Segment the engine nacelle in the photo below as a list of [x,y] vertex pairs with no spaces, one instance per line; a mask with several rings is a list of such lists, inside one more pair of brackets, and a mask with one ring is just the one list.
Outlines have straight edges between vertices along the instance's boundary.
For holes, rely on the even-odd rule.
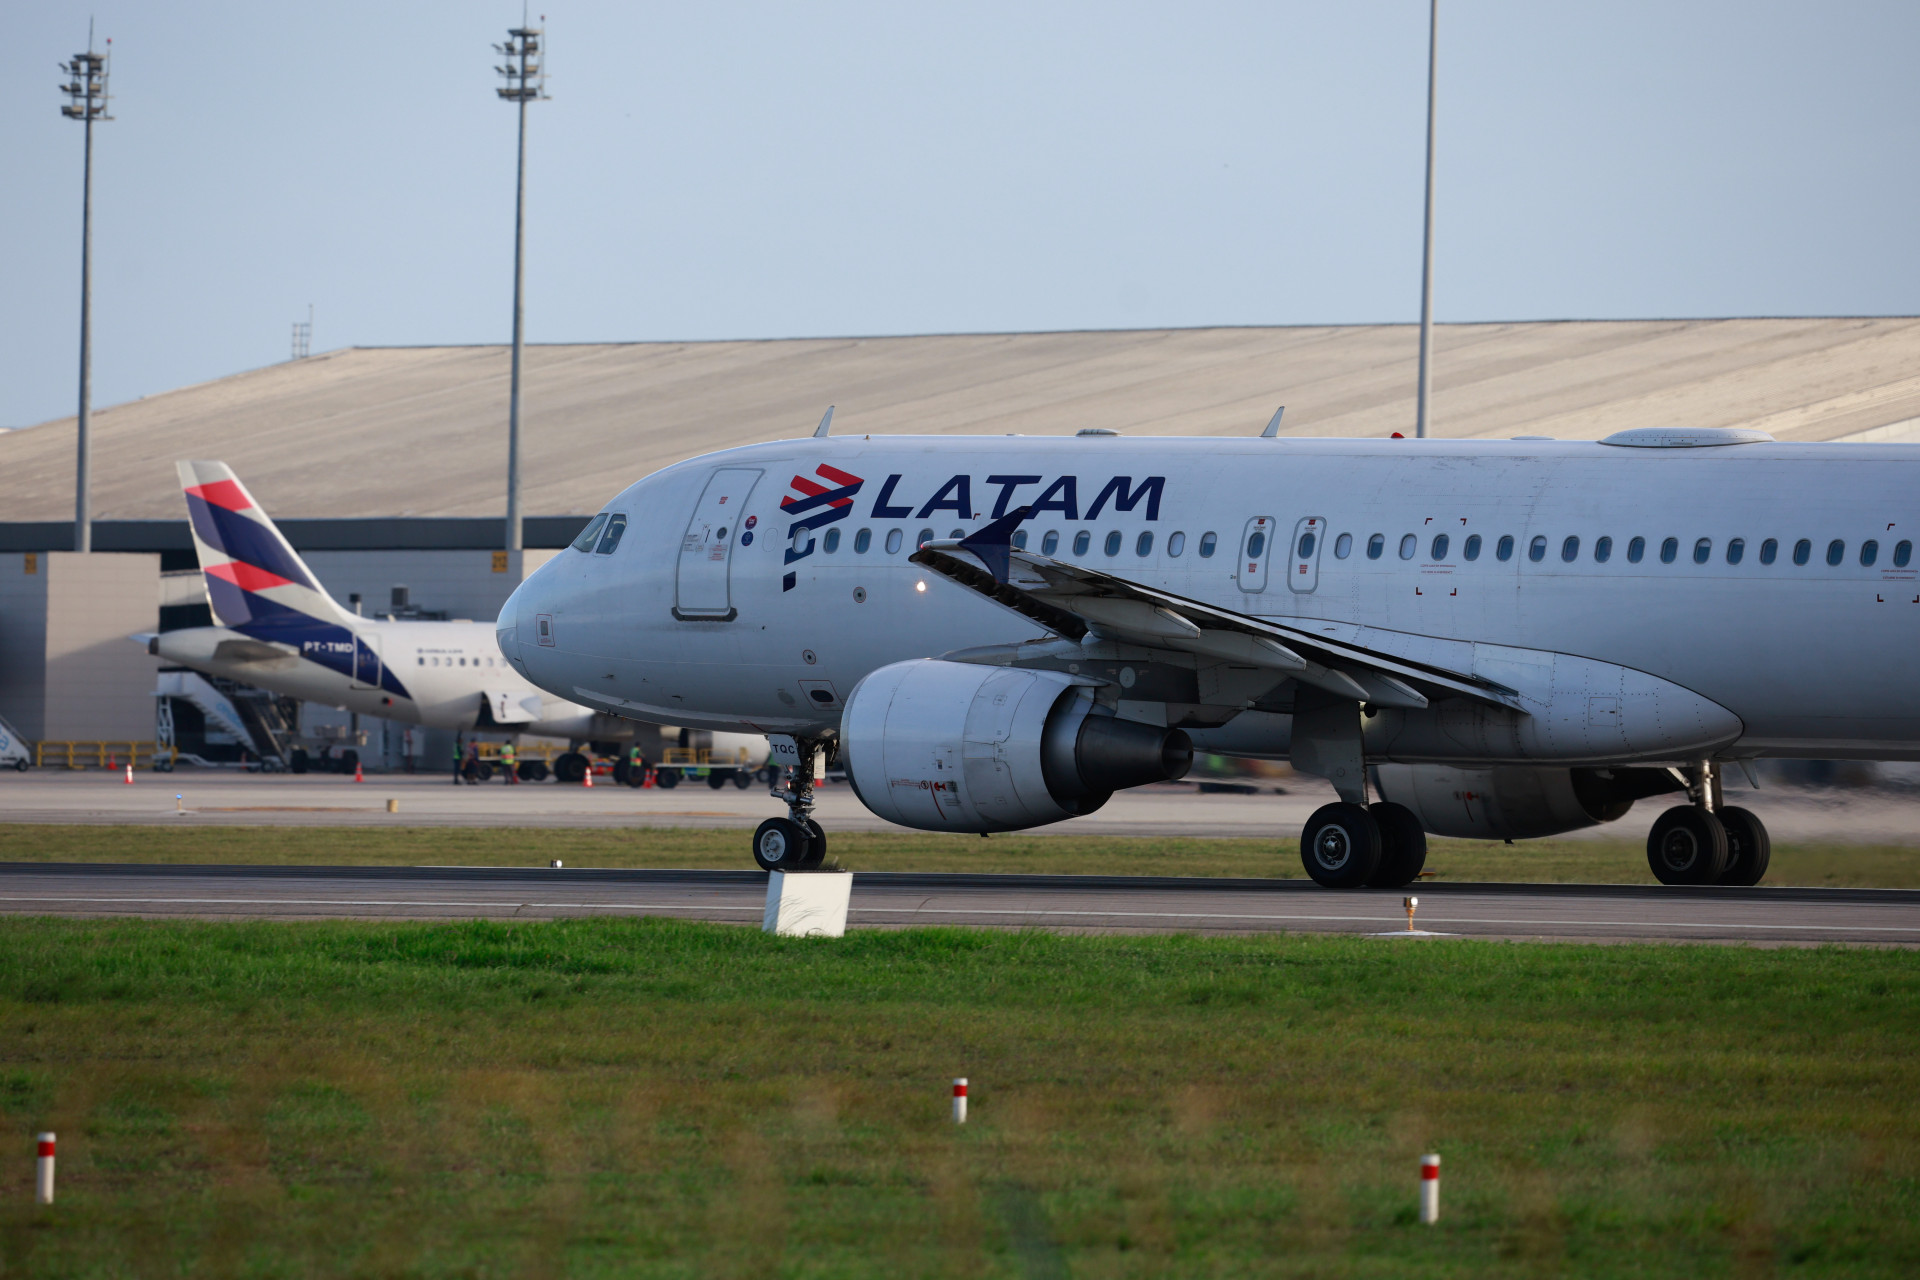
[[866,675],[847,699],[841,724],[840,759],[859,798],[875,815],[912,828],[939,831],[987,832],[1025,829],[1093,812],[1117,789],[1183,777],[1192,763],[1192,747],[1182,731],[1113,718],[1094,705],[1089,684],[1061,673],[922,659],[891,664]]
[[1383,798],[1410,808],[1429,834],[1474,839],[1519,839],[1544,837],[1616,820],[1629,811],[1635,799],[1681,788],[1666,770],[1649,768],[1575,769],[1528,766],[1465,768],[1436,765],[1381,764],[1374,769],[1374,780]]

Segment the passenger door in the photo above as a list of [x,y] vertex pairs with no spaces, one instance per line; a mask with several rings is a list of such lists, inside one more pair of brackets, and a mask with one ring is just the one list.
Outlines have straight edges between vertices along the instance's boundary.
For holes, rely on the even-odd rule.
[[1240,559],[1235,573],[1242,592],[1254,593],[1263,592],[1266,587],[1272,540],[1277,526],[1274,517],[1254,517],[1247,522],[1240,546]]
[[675,619],[730,621],[738,615],[730,600],[730,560],[752,488],[761,474],[760,470],[722,469],[712,474],[686,528],[677,564]]
[[356,690],[378,689],[381,685],[382,663],[379,634],[370,632],[357,635],[355,639],[355,649],[349,689]]
[[1307,517],[1298,521],[1293,532],[1287,582],[1291,591],[1302,594],[1311,593],[1317,588],[1317,567],[1325,530],[1325,519],[1320,517]]

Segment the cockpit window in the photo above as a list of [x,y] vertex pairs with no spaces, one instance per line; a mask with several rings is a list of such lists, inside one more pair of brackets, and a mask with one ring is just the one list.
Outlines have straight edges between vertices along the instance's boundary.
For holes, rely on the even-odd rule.
[[[596,555],[610,555],[616,549],[627,526],[627,518],[624,514],[614,513],[610,517],[596,549]],[[724,537],[723,529],[719,536]]]
[[591,552],[599,535],[608,518],[607,513],[601,513],[593,518],[572,544],[572,548],[585,552]]

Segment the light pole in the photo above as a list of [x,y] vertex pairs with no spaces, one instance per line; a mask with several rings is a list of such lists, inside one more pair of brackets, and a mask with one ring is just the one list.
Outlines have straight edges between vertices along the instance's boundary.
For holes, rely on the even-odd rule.
[[110,39],[107,53],[95,54],[90,23],[88,50],[59,65],[69,81],[59,87],[69,100],[61,109],[64,116],[81,121],[85,130],[83,192],[81,304],[74,550],[84,553],[91,552],[90,484],[90,287],[92,135],[93,122],[113,119],[107,113]]
[[1430,0],[1429,76],[1427,103],[1426,165],[1423,265],[1417,404],[1416,438],[1425,438],[1429,434],[1431,389],[1433,241],[1435,110],[1435,79],[1437,60],[1437,0]]
[[543,28],[526,27],[510,29],[507,43],[493,46],[507,61],[496,69],[505,81],[497,90],[500,97],[518,106],[518,162],[517,171],[509,425],[508,483],[505,538],[508,553],[519,553],[523,548],[520,473],[520,425],[524,314],[523,297],[524,213],[527,103],[544,99]]

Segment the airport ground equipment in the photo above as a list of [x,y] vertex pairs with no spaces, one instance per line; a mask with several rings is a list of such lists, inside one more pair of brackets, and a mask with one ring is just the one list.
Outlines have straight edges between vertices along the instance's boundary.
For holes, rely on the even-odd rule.
[[34,744],[33,767],[59,767],[71,770],[97,768],[117,771],[130,764],[137,769],[151,768],[164,772],[171,771],[175,758],[173,750],[155,741],[42,741]]
[[4,719],[0,719],[0,768],[11,768],[23,772],[32,766],[32,749]]

